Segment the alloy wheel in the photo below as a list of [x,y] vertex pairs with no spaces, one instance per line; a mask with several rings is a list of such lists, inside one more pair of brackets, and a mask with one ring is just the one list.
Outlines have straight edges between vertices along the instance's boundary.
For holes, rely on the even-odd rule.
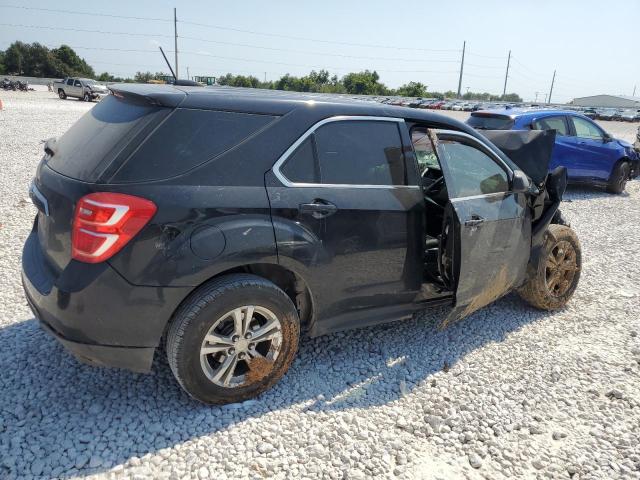
[[200,349],[200,362],[204,373],[212,383],[225,388],[234,388],[250,384],[263,378],[269,373],[282,348],[282,326],[276,315],[267,308],[249,305],[236,308],[226,313],[215,321],[205,336]]
[[571,287],[576,273],[578,269],[576,252],[573,246],[570,242],[563,240],[556,244],[549,254],[546,265],[546,284],[549,291],[553,296],[559,297],[565,294]]

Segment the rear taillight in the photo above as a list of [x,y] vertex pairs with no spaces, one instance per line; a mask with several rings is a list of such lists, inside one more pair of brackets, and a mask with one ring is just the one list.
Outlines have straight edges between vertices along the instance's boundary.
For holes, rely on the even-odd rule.
[[139,197],[119,193],[100,192],[87,195],[80,199],[75,210],[72,233],[72,257],[77,260],[89,263],[97,263],[107,260],[120,250],[145,226],[155,213],[157,208],[153,202]]

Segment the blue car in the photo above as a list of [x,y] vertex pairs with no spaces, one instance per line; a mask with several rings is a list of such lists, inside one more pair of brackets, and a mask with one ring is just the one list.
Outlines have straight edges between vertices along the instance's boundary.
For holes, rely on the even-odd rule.
[[640,172],[640,156],[630,143],[614,138],[588,117],[573,111],[521,109],[508,109],[504,110],[485,110],[473,112],[467,121],[468,125],[480,130],[556,130],[555,146],[550,164],[549,171],[561,165],[567,168],[568,178],[571,183],[585,183],[605,186],[610,193],[622,193],[625,189],[628,180],[636,177]]

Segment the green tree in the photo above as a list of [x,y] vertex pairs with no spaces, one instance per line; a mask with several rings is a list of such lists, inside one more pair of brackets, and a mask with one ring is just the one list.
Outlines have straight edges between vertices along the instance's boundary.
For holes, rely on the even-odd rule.
[[365,70],[364,72],[355,72],[347,74],[341,79],[347,93],[352,94],[375,95],[386,95],[390,93],[390,90],[383,84],[379,82],[379,76],[376,71]]
[[6,72],[5,66],[4,63],[5,57],[5,53],[4,51],[0,51],[0,74],[5,74]]
[[257,77],[253,76],[234,75],[228,72],[227,74],[217,78],[217,83],[221,85],[250,88],[260,88],[261,83]]
[[413,97],[423,97],[427,96],[427,86],[419,82],[414,82],[412,81],[407,84],[405,84],[398,88],[395,93],[400,96]]
[[523,101],[521,97],[518,94],[514,93],[509,93],[500,97],[500,100],[504,101],[509,102],[521,103]]
[[5,52],[5,58],[4,62],[7,73],[22,74],[23,72],[23,67],[25,60],[27,48],[27,44],[19,41],[16,41],[9,46]]
[[51,51],[52,55],[64,65],[68,68],[70,74],[74,76],[83,76],[92,78],[96,75],[93,69],[84,59],[80,58],[72,48],[66,45],[61,45],[60,47]]
[[70,75],[94,77],[94,70],[69,47],[64,45],[57,49],[49,50],[46,46],[36,43],[29,44],[17,41],[9,46],[4,55],[4,68],[7,73],[39,77],[61,77]]
[[134,76],[133,81],[137,83],[147,83],[152,80],[157,81],[166,81],[173,77],[163,72],[159,72],[153,73],[149,71],[143,72],[138,71]]

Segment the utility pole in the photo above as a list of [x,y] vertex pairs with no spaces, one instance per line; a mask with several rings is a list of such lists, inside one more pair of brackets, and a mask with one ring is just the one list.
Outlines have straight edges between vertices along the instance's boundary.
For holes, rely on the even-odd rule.
[[189,68],[188,66],[186,67],[187,73],[187,79],[189,80],[191,79],[190,77]]
[[461,62],[460,68],[459,81],[457,93],[457,97],[460,98],[461,94],[461,89],[463,74],[464,62],[466,46],[466,41],[463,41],[463,46]]
[[178,62],[178,44],[177,23],[177,16],[176,9],[174,6],[174,36],[175,46],[174,51],[175,49],[175,70],[176,76],[180,76],[179,75]]
[[267,80],[266,79],[267,74],[268,73],[264,72],[264,82],[265,84]]
[[554,85],[556,73],[556,70],[554,70],[550,89],[549,94],[547,100],[547,104],[551,103],[551,99]]
[[508,58],[506,70],[504,85],[503,92],[503,98],[506,94],[507,80],[508,78],[510,63],[511,49],[508,54]]
[[536,91],[535,93],[536,97],[535,95],[535,101],[533,102],[537,103],[537,99],[539,94],[540,93]]
[[634,85],[633,94],[631,95],[635,97],[636,91],[636,85]]

